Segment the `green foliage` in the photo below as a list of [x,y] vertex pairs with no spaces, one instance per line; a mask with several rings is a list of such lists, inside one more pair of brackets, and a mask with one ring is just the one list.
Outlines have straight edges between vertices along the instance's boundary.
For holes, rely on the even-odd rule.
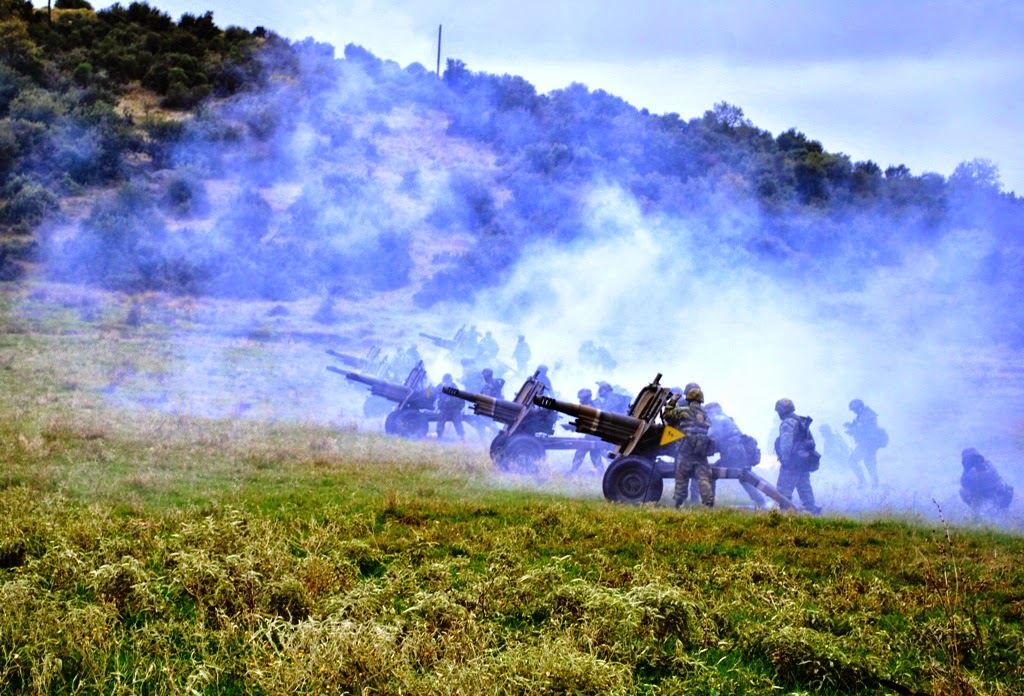
[[55,193],[46,189],[36,180],[26,177],[17,177],[12,179],[3,187],[0,199],[0,224],[12,226],[22,226],[28,232],[49,214],[59,210],[59,202]]
[[[5,390],[0,416],[0,675],[5,693],[162,692],[499,694],[878,693],[1019,694],[1024,615],[1019,607],[1024,541],[1015,535],[892,520],[860,520],[610,505],[593,495],[570,499],[552,489],[529,491],[516,476],[495,474],[484,450],[400,441],[353,429],[284,423],[284,419],[221,420],[122,408],[103,399],[157,389],[185,366],[154,326],[124,315],[174,313],[177,302],[35,286],[31,317],[13,315],[5,294],[0,323]],[[204,350],[237,357],[229,391],[242,402],[258,392],[253,365],[314,361],[322,348],[288,341],[253,344],[196,328]],[[91,323],[74,317],[86,307],[105,307]],[[122,192],[141,211],[148,204],[137,191]],[[250,309],[233,303],[224,310],[243,315]]]

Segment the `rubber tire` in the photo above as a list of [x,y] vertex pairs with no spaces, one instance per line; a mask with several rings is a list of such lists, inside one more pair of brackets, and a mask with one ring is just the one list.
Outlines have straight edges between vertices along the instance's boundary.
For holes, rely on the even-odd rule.
[[540,463],[546,458],[546,452],[541,442],[533,436],[522,434],[511,437],[504,445],[501,453],[499,467],[505,470],[529,474],[534,474],[538,472]]
[[663,492],[663,480],[658,473],[651,474],[655,463],[642,457],[628,456],[613,461],[606,470],[603,478],[602,487],[605,498],[610,501],[637,505],[647,502],[656,502],[661,499]]
[[507,439],[507,435],[503,432],[499,432],[492,440],[489,447],[489,453],[492,460],[499,469],[505,470],[507,466],[503,459],[505,446]]
[[[427,416],[419,411],[410,409],[405,409],[391,413],[385,421],[385,431],[409,439],[420,439],[425,438],[429,430],[429,420]],[[391,430],[387,430],[390,423]]]

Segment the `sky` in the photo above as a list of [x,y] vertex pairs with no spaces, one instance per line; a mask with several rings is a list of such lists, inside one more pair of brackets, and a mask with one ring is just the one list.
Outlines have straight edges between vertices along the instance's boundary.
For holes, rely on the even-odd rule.
[[[871,160],[882,166],[905,164],[915,176],[932,171],[948,177],[959,163],[983,157],[998,165],[1004,190],[1024,194],[1024,3],[1015,0],[773,0],[653,0],[609,1],[493,0],[489,2],[388,0],[328,0],[295,4],[266,0],[149,0],[174,18],[211,11],[218,26],[264,27],[292,40],[311,38],[334,45],[340,58],[345,44],[356,43],[382,59],[436,68],[438,27],[442,25],[441,70],[447,57],[460,59],[473,71],[522,76],[544,94],[575,82],[619,96],[636,107],[693,119],[723,100],[741,108],[754,125],[776,135],[792,127],[821,142],[827,151],[845,153],[854,161]],[[97,10],[110,5],[93,2]]]

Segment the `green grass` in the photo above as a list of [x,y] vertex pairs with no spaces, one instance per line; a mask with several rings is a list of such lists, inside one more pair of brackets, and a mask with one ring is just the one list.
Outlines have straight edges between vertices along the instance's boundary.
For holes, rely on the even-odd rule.
[[[282,418],[208,418],[148,408],[118,392],[144,396],[185,368],[161,327],[118,323],[125,307],[103,305],[81,318],[50,296],[33,299],[33,314],[13,310],[25,296],[10,288],[0,295],[4,320],[0,348],[0,688],[4,693],[701,694],[826,693],[1024,694],[1024,538],[988,530],[948,528],[923,521],[814,518],[781,514],[618,506],[495,474],[482,449],[400,441],[342,423],[331,426]],[[262,408],[251,365],[283,365],[301,349],[287,343],[253,343],[188,327],[206,347],[230,354],[237,367],[237,398]]]

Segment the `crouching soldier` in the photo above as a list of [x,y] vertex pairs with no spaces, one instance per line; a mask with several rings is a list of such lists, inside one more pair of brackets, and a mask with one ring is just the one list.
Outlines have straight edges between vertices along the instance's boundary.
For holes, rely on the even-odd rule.
[[[731,417],[725,414],[718,402],[711,402],[704,408],[711,422],[708,434],[714,442],[720,454],[718,465],[731,468],[751,469],[760,462],[760,452],[754,439],[741,431]],[[767,501],[755,485],[742,481],[741,485],[757,508],[764,508]]]
[[1005,483],[996,470],[993,464],[972,447],[962,451],[962,461],[963,471],[960,481],[960,497],[975,513],[987,505],[1004,510],[1011,504],[1013,496],[1013,487]]

